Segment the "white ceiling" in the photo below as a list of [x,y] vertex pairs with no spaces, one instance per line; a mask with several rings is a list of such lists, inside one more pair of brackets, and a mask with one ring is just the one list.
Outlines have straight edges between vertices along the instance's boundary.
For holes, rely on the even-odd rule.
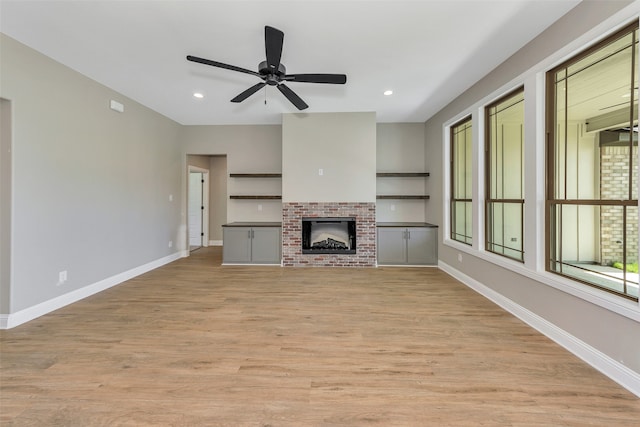
[[[0,0],[0,31],[103,84],[182,124],[280,124],[282,113],[297,111],[275,87],[267,87],[238,105],[228,101],[259,81],[257,77],[186,61],[185,56],[189,54],[257,71],[258,63],[264,60],[264,25],[274,26],[285,33],[282,61],[289,73],[343,73],[348,75],[347,85],[296,83],[287,84],[310,106],[305,112],[377,111],[377,122],[423,122],[576,5],[580,0],[517,0],[329,1],[309,0],[287,1],[201,1],[141,0],[28,1]],[[195,91],[204,93],[205,99],[195,99],[192,95]],[[391,97],[382,95],[387,88],[395,91]]]

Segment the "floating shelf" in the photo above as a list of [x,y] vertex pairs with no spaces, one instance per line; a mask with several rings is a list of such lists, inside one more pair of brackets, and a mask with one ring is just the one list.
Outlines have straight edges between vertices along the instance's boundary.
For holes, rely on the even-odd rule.
[[278,200],[282,199],[282,195],[229,195],[230,199],[243,200]]
[[379,172],[375,174],[378,177],[429,177],[431,173],[427,172]]
[[430,195],[377,195],[376,198],[379,199],[395,199],[414,200],[425,200],[430,199]]
[[233,178],[281,178],[283,174],[279,173],[231,173],[229,176]]

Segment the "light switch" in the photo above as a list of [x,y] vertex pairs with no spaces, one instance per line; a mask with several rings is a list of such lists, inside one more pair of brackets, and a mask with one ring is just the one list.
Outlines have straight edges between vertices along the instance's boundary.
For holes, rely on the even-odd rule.
[[114,100],[111,100],[110,103],[110,108],[115,111],[122,113],[124,112],[124,105]]
[[319,176],[323,176],[324,171],[323,170],[321,167],[319,170],[318,168],[318,174]]

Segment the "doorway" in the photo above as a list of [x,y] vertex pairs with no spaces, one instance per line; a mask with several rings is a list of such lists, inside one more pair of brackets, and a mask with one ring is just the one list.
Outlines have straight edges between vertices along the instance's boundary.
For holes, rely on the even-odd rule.
[[189,166],[188,195],[188,232],[189,250],[193,251],[207,245],[208,241],[208,189],[209,171],[193,166]]

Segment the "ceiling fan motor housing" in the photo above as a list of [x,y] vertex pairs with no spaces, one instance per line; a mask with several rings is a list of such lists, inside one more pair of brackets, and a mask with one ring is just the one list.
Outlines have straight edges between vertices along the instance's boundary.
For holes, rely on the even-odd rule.
[[259,73],[263,76],[263,78],[267,84],[274,86],[278,84],[282,79],[286,73],[286,68],[281,62],[278,66],[278,70],[276,72],[266,61],[262,61],[258,66]]

